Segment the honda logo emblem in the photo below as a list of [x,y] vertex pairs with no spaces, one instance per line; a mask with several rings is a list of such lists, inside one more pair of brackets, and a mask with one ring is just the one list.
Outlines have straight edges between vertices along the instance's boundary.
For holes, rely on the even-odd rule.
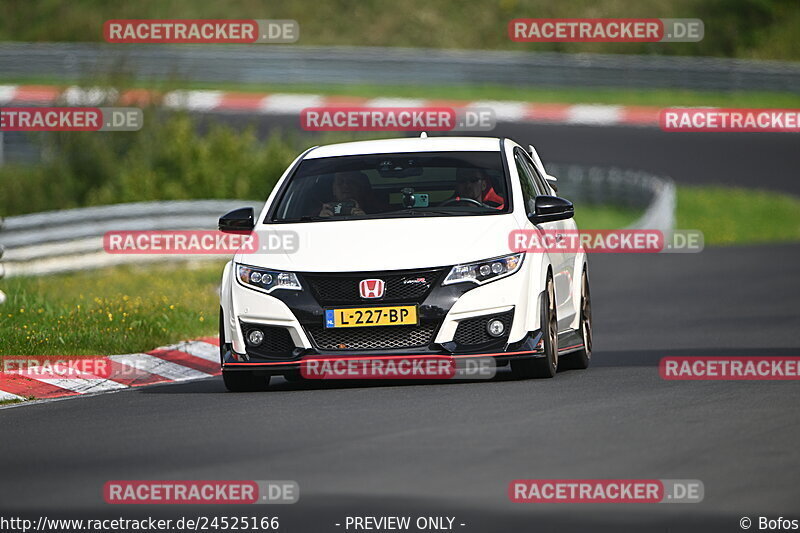
[[385,285],[384,281],[380,279],[364,279],[359,284],[359,290],[361,298],[379,298],[383,297]]

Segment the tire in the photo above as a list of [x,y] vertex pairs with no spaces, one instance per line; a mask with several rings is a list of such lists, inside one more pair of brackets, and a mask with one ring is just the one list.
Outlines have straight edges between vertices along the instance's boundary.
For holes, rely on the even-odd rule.
[[558,366],[558,353],[557,314],[555,304],[554,286],[552,276],[548,275],[541,305],[540,313],[545,357],[540,358],[511,361],[511,367],[513,375],[519,379],[542,378],[551,378],[555,376]]
[[591,360],[592,346],[592,315],[590,290],[587,270],[584,269],[581,280],[581,300],[579,330],[584,346],[581,350],[571,354],[564,360],[569,362],[569,368],[582,370],[588,368]]
[[224,327],[224,316],[222,307],[220,307],[219,318],[219,336],[220,358],[220,364],[222,365],[224,362],[224,356],[227,349],[225,344]]
[[233,392],[250,392],[266,390],[268,387],[270,379],[269,376],[255,376],[252,372],[242,371],[227,371],[223,370],[222,373],[224,384],[228,391]]

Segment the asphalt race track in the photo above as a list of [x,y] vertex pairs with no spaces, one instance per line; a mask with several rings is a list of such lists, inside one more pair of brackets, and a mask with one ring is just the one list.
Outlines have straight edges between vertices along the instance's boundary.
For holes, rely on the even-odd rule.
[[[724,355],[799,356],[800,286],[797,280],[800,244],[708,249],[699,254],[597,255],[590,258],[595,326],[595,353],[590,370],[561,372],[552,380],[513,381],[505,372],[492,381],[467,383],[291,384],[275,378],[270,393],[226,394],[220,379],[131,390],[98,396],[0,409],[0,507],[4,513],[80,517],[202,514],[279,515],[283,531],[346,531],[335,525],[351,514],[455,515],[458,532],[534,531],[738,531],[742,516],[796,517],[800,512],[796,467],[800,459],[800,389],[795,382],[671,382],[660,379],[657,365],[660,357]],[[798,193],[800,186],[791,179],[800,161],[794,135],[710,136],[700,143],[673,133],[666,147],[658,142],[666,133],[627,128],[533,126],[524,131],[508,124],[494,133],[540,144],[546,160],[619,165],[669,174],[678,181],[756,185]],[[224,479],[295,480],[300,484],[300,503],[290,506],[149,508],[106,505],[101,494],[104,482],[116,479]],[[506,493],[510,480],[521,479],[699,479],[705,484],[705,500],[698,504],[511,504]],[[752,175],[762,162],[765,166],[761,179]]]

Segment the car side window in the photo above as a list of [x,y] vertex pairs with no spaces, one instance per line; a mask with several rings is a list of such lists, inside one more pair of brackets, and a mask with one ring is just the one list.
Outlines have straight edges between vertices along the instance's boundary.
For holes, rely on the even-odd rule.
[[537,169],[536,166],[526,154],[522,158],[523,163],[529,171],[532,176],[534,184],[541,195],[552,195],[553,193],[548,185]]
[[519,178],[527,213],[532,213],[535,208],[535,198],[538,194],[531,175],[530,171],[524,163],[524,157],[517,148],[514,153],[515,163]]

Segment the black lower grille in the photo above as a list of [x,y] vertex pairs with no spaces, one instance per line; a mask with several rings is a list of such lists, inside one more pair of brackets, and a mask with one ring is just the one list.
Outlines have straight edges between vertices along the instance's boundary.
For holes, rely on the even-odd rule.
[[[259,324],[241,323],[241,326],[245,341],[246,349],[248,355],[264,358],[270,358],[283,359],[291,357],[295,346],[288,329],[280,327],[268,326],[264,326]],[[260,329],[264,334],[263,342],[256,346],[252,346],[248,338],[249,333],[255,329]]]
[[[323,274],[302,274],[303,280],[307,282],[318,302],[323,306],[360,303],[365,301],[396,302],[421,303],[435,284],[439,282],[443,274],[444,269],[428,269],[422,270],[405,271],[352,273],[344,274],[337,273]],[[384,297],[371,301],[361,297],[359,290],[359,283],[365,279],[379,279],[384,281]]]
[[[460,345],[476,345],[483,344],[507,338],[513,321],[513,310],[501,314],[489,315],[464,320],[459,323],[453,340]],[[488,322],[494,319],[500,319],[505,327],[502,337],[493,337],[488,334],[487,329]]]
[[320,326],[306,327],[307,331],[318,348],[326,350],[371,350],[418,347],[429,345],[432,341],[437,328],[437,323],[424,323],[418,326],[381,326],[357,328],[327,328]]

